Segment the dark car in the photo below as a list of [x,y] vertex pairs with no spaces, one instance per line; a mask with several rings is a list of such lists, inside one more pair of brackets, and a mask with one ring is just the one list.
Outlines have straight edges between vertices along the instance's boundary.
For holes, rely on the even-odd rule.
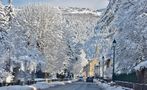
[[93,77],[87,77],[86,80],[86,82],[93,82]]

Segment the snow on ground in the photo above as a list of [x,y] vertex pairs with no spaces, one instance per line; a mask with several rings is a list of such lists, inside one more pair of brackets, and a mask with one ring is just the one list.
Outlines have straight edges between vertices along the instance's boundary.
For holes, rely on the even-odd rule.
[[77,79],[73,79],[75,80],[64,81],[65,84],[72,83],[78,81]]
[[35,84],[31,86],[29,86],[35,88],[36,90],[40,90],[49,89],[47,88],[52,87],[60,85],[65,85],[65,83],[63,82],[53,82],[49,83],[45,82],[39,82]]
[[30,87],[26,86],[10,86],[6,87],[0,87],[0,90],[34,90]]
[[103,87],[104,90],[134,90],[132,89],[131,89],[119,86],[110,86],[110,85],[105,83],[101,83],[101,82],[97,80],[93,80],[100,86]]
[[59,82],[59,81],[47,83],[48,82],[38,82],[35,84],[28,86],[18,86],[20,85],[14,86],[0,87],[0,90],[40,90],[49,89],[47,88],[58,86],[63,85],[77,81],[78,80],[70,80],[72,81],[67,81]]
[[0,87],[0,90],[42,90],[47,89],[51,87],[54,87],[60,85],[65,85],[65,83],[63,82],[53,82],[49,83],[45,82],[39,82],[33,85],[27,86],[12,86],[4,87]]

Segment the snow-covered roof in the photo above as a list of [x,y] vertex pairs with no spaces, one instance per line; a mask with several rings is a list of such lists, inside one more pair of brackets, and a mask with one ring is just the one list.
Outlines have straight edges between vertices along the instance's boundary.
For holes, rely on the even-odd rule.
[[147,68],[147,61],[144,61],[142,62],[136,66],[135,67],[134,69],[138,71],[143,70],[141,69]]

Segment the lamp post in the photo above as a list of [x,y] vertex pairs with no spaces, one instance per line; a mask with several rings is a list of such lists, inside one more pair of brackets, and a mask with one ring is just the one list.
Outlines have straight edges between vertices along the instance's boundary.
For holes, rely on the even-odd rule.
[[95,77],[98,78],[98,76],[99,68],[98,70],[99,66],[98,63],[95,67],[94,73],[95,71]]
[[11,63],[10,52],[11,54],[10,48],[8,48],[9,52],[9,56],[8,65],[8,71],[11,72]]
[[100,77],[100,61],[99,64],[99,68],[98,66],[99,72],[98,71],[99,74],[99,79]]
[[116,40],[114,39],[112,44],[113,50],[113,68],[112,75],[112,79],[114,82],[115,72],[115,52],[116,44]]
[[27,82],[27,76],[26,78],[27,72],[27,60],[25,60],[24,63],[24,80],[23,84],[24,86]]
[[68,75],[65,74],[67,74],[66,63],[64,63],[64,68],[63,72],[65,77],[64,78]]
[[4,63],[6,63],[6,67],[5,70],[9,72],[13,71],[11,69],[11,60],[10,55],[11,57],[10,53],[11,54],[10,48],[8,48],[8,54],[9,52],[8,60]]
[[104,78],[104,55],[102,58],[102,78]]

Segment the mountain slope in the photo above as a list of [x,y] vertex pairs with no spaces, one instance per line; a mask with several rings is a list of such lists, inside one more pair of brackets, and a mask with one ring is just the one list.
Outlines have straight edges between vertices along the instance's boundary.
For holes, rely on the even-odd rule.
[[147,60],[147,16],[147,1],[145,0],[110,0],[110,2],[106,10],[103,14],[101,18],[98,22],[96,29],[97,34],[96,35],[98,38],[99,39],[98,46],[100,46],[100,50],[102,52],[98,54],[101,58],[103,55],[108,59],[110,58],[112,61],[112,41],[115,39],[117,43],[116,48],[116,73],[127,73],[133,70],[136,65],[145,60]]

